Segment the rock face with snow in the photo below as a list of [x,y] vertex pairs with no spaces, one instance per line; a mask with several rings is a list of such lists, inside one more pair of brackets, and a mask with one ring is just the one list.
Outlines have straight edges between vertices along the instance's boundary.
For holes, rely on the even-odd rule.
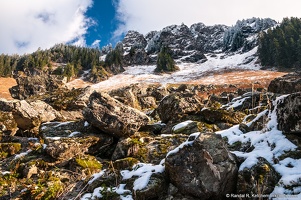
[[286,133],[296,133],[300,134],[301,132],[301,116],[298,114],[301,113],[301,106],[300,108],[301,102],[301,93],[299,92],[300,93],[295,93],[291,94],[283,99],[278,105],[277,108],[277,112],[278,126],[279,130],[281,130]]
[[118,138],[125,137],[133,134],[138,131],[140,127],[147,124],[149,119],[145,114],[133,108],[127,106],[121,103],[107,94],[105,93],[101,93],[93,92],[90,97],[90,103],[88,107],[84,109],[83,113],[86,120],[93,125],[101,130],[114,136]]
[[236,25],[232,27],[231,27],[225,31],[223,41],[223,46],[224,50],[236,51],[237,50],[241,48],[242,48],[243,53],[244,52],[248,51],[254,48],[257,44],[257,34],[262,31],[274,26],[277,24],[276,21],[269,18],[264,19],[256,18],[253,18],[244,20],[240,21],[237,21]]
[[[238,175],[237,186],[237,193],[240,194],[249,194],[250,198],[252,195],[257,194],[268,195],[273,192],[275,186],[278,182],[280,178],[280,176],[267,160],[261,157],[260,157],[255,165],[250,168],[243,168],[245,169],[239,171]],[[254,197],[253,200],[258,199],[258,197]]]
[[167,156],[165,164],[166,168],[166,172],[172,184],[178,188],[180,193],[196,198],[203,199],[221,199],[235,190],[237,171],[238,171],[234,157],[228,150],[225,143],[219,135],[208,133],[210,134],[201,133],[194,141],[191,145],[185,146],[176,153]]
[[128,65],[147,64],[152,64],[156,62],[156,57],[162,46],[168,46],[172,52],[172,57],[178,61],[195,63],[204,62],[206,61],[205,53],[230,52],[240,51],[245,52],[249,51],[257,45],[257,38],[258,33],[276,25],[276,21],[268,18],[264,19],[256,18],[252,18],[236,22],[236,26],[230,27],[223,25],[206,26],[202,23],[193,24],[189,29],[185,24],[168,26],[159,31],[152,31],[144,36],[136,31],[129,31],[122,42],[125,50],[125,60]]

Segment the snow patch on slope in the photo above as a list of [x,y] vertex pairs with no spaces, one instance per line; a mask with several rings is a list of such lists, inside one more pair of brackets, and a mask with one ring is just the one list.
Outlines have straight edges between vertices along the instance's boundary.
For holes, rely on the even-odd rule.
[[198,79],[205,76],[209,72],[217,72],[221,70],[238,69],[259,70],[260,66],[254,62],[256,62],[257,58],[255,55],[257,51],[257,47],[246,53],[240,54],[228,55],[224,53],[216,54],[207,54],[206,56],[208,60],[203,63],[182,63],[176,64],[179,66],[180,70],[176,72],[168,74],[158,74],[154,72],[156,65],[151,65],[133,66],[125,67],[125,72],[122,73],[109,78],[109,79],[93,85],[92,88],[108,89],[117,88],[126,85],[137,83],[159,83],[163,84],[174,83],[178,83],[185,82]]

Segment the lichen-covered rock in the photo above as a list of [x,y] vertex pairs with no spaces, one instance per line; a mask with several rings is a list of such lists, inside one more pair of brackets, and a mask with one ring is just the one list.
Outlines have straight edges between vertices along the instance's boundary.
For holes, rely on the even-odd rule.
[[130,84],[132,85],[128,86],[110,91],[109,93],[110,95],[126,105],[127,105],[140,110],[153,109],[157,107],[157,102],[161,100],[162,98],[168,94],[168,91],[163,87],[159,84],[152,84],[148,85],[138,84]]
[[234,191],[235,189],[237,174],[237,168],[235,160],[232,154],[228,150],[223,140],[220,135],[201,133],[198,137],[194,139],[194,142],[190,145],[185,146],[176,153],[168,155],[165,161],[166,172],[171,183],[179,189],[179,192],[186,196],[202,199],[223,199],[228,194]]
[[284,98],[280,101],[278,102],[277,109],[277,113],[278,129],[281,130],[285,133],[296,133],[300,134],[301,132],[301,93],[294,93]]
[[29,132],[35,134],[33,135],[37,135],[38,133],[38,127],[39,127],[41,123],[41,119],[39,114],[27,101],[23,100],[19,101],[14,102],[14,107],[11,112],[12,112],[13,117],[16,122],[19,129],[24,132]]
[[271,81],[268,87],[268,91],[271,92],[281,94],[288,94],[301,91],[301,76],[300,72],[294,72],[275,79]]
[[16,129],[15,125],[17,125],[17,128],[24,132],[24,131],[34,133],[35,135],[39,133],[37,130],[41,122],[39,114],[27,101],[23,100],[20,101],[18,100],[9,101],[2,99],[0,101],[0,111],[3,118],[0,119],[0,124],[1,124],[4,131],[8,130],[13,136],[17,129]]
[[187,135],[180,134],[174,135],[167,135],[152,137],[154,136],[144,135],[137,133],[130,137],[123,139],[119,141],[112,156],[112,160],[123,159],[121,158],[132,157],[137,159],[142,162],[155,164],[159,164],[162,159],[164,159],[167,153],[175,148],[187,139]]
[[15,155],[17,153],[21,150],[21,144],[19,143],[0,143],[0,160],[9,156]]
[[10,92],[13,98],[19,99],[23,100],[35,95],[36,96],[40,96],[45,94],[48,92],[52,92],[58,89],[59,88],[66,88],[65,83],[65,82],[62,77],[51,75],[41,73],[36,75],[28,76],[21,75],[17,77],[16,78],[17,83],[18,85],[11,88],[10,87]]
[[[262,195],[267,195],[271,193],[278,182],[280,178],[280,176],[275,170],[269,163],[266,159],[260,157],[255,165],[250,168],[243,168],[245,169],[239,171],[238,173],[237,188],[237,193],[240,194],[249,194],[249,196],[261,194]],[[257,197],[252,199],[258,199],[258,197]]]
[[211,124],[216,124],[220,129],[224,129],[223,126],[224,123],[227,123],[229,127],[232,125],[238,124],[242,122],[245,116],[246,115],[240,112],[234,112],[230,110],[218,109],[213,108],[209,108],[207,109],[203,109],[200,113],[200,114],[202,117],[203,121],[204,121]]
[[15,135],[18,129],[17,124],[11,112],[0,111],[0,133],[5,133],[7,135],[11,135],[11,136]]
[[35,101],[29,102],[33,109],[37,111],[39,116],[42,123],[51,121],[56,120],[60,120],[62,118],[61,114],[48,104],[43,101],[37,100]]
[[160,118],[163,123],[172,122],[179,122],[181,115],[194,114],[200,111],[204,106],[202,103],[201,99],[196,95],[191,93],[185,94],[176,93],[167,96],[163,98],[156,109],[156,111]]
[[76,156],[82,155],[87,152],[88,152],[88,148],[95,144],[99,141],[99,137],[87,136],[89,137],[73,138],[58,138],[60,139],[55,138],[51,139],[52,138],[48,138],[47,143],[48,143],[45,149],[47,154],[49,155],[53,158],[59,160],[67,161],[75,157]]
[[133,134],[138,131],[140,127],[145,125],[149,122],[149,118],[143,113],[135,109],[125,105],[105,93],[94,92],[90,97],[90,102],[89,107],[85,108],[83,112],[85,119],[94,126],[103,131],[115,137],[119,138],[128,136]]
[[100,133],[100,131],[92,126],[86,121],[79,121],[75,122],[71,121],[69,122],[50,122],[42,124],[40,128],[40,134],[43,138],[46,143],[52,142],[53,138],[72,138],[80,141],[84,137],[97,137],[97,143],[93,144],[89,149],[88,153],[94,155],[103,156],[107,157],[108,154],[109,158],[114,149],[114,144],[113,146],[114,141],[113,137],[106,134]]

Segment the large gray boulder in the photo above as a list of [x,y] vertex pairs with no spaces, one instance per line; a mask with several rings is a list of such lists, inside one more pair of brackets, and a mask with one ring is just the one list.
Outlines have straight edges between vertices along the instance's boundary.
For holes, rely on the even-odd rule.
[[275,79],[271,81],[268,87],[268,91],[271,92],[279,94],[288,94],[301,91],[301,73],[299,72],[294,72],[296,73],[291,73]]
[[278,129],[283,131],[285,133],[301,133],[301,94],[300,92],[298,93],[294,93],[284,98],[280,101],[278,103],[276,113],[277,113]]
[[[243,168],[245,169],[239,171],[238,175],[237,186],[237,193],[240,194],[249,194],[250,198],[251,196],[260,194],[263,195],[268,195],[273,192],[274,189],[280,178],[280,176],[276,171],[269,163],[265,158],[259,156],[258,161],[255,165],[250,168]],[[251,199],[258,199],[258,197],[254,197]]]
[[62,77],[51,75],[40,73],[42,74],[33,75],[29,76],[23,75],[19,75],[16,79],[18,85],[11,88],[10,87],[10,92],[13,98],[18,99],[26,99],[31,96],[40,96],[45,94],[48,92],[52,92],[58,89],[59,88],[66,88],[65,81]]
[[102,93],[94,92],[90,97],[90,103],[88,107],[83,109],[83,114],[86,120],[94,126],[103,131],[117,138],[126,137],[131,135],[138,131],[140,127],[145,125],[149,122],[149,118],[143,113],[138,110],[125,105],[110,96],[106,93]]
[[182,119],[180,119],[180,115],[195,114],[199,112],[204,106],[200,98],[195,94],[187,94],[175,93],[167,96],[163,98],[156,109],[156,111],[160,118],[163,123],[172,122],[178,122]]
[[194,139],[193,143],[185,146],[176,153],[168,155],[165,162],[166,172],[171,183],[178,188],[179,192],[184,195],[189,197],[193,197],[196,199],[222,199],[226,197],[226,194],[232,193],[235,189],[237,174],[238,171],[234,157],[228,150],[221,136],[216,134],[204,134],[199,135],[197,138],[188,138],[192,141]]

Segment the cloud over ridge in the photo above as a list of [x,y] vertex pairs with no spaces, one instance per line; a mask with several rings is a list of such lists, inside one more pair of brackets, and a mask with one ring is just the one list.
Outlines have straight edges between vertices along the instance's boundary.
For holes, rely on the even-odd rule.
[[285,17],[301,17],[300,6],[301,8],[301,0],[289,0],[285,2],[278,0],[254,0],[250,1],[232,0],[149,0],[116,0],[115,4],[117,12],[117,20],[119,21],[119,25],[114,34],[115,39],[129,30],[135,30],[145,34],[152,30],[160,30],[168,25],[179,24],[183,23],[189,26],[194,23],[201,22],[205,23],[207,25],[221,24],[230,25],[234,25],[236,21],[253,17],[270,18],[280,21]]
[[0,23],[2,26],[0,33],[0,53],[4,53],[11,54],[16,53],[20,54],[33,52],[39,48],[49,48],[55,44],[62,43],[73,42],[78,45],[85,45],[85,41],[84,34],[86,34],[88,28],[94,21],[85,16],[85,13],[89,7],[93,5],[93,0],[61,0],[57,1],[49,0],[10,0],[8,1],[1,1],[0,5]]

